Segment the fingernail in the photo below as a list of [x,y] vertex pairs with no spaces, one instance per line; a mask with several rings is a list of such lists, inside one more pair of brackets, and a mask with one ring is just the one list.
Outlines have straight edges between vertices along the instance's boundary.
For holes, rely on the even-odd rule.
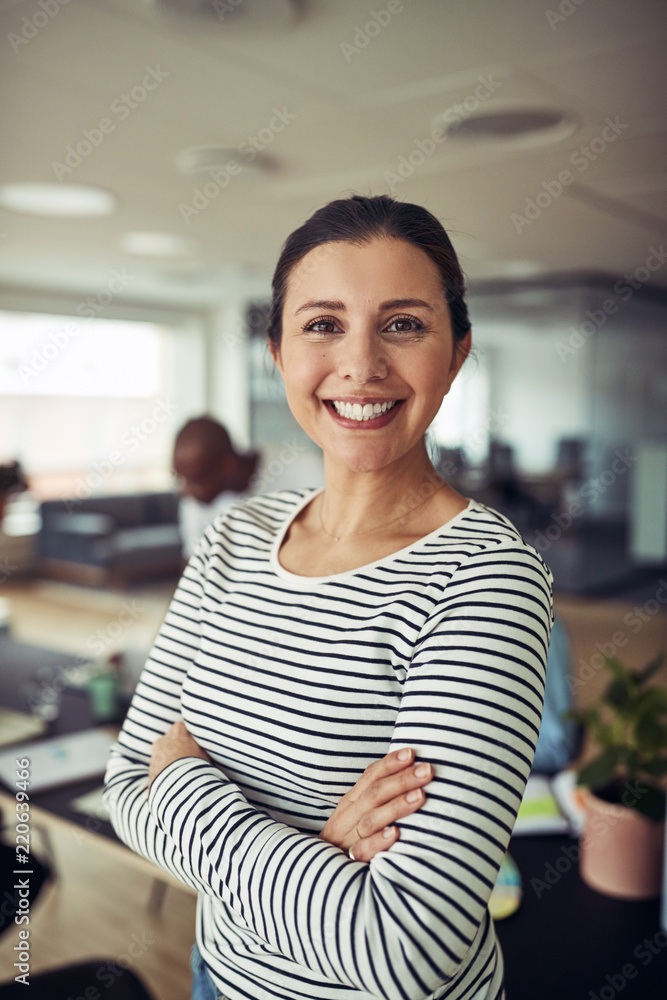
[[395,831],[395,827],[387,827],[382,831],[382,835],[384,839],[389,839],[394,836]]
[[398,759],[402,761],[409,760],[411,753],[411,748],[404,748],[399,751],[398,755]]
[[406,794],[406,800],[409,802],[414,802],[422,798],[422,794],[421,790],[413,790]]
[[431,771],[431,765],[427,763],[422,763],[415,768],[415,776],[420,777],[420,778],[429,775]]

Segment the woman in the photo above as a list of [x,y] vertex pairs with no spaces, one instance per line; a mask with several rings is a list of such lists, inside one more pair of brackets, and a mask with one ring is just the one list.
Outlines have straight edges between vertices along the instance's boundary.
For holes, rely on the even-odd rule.
[[551,612],[550,574],[539,556],[501,515],[456,493],[434,473],[423,438],[471,347],[460,267],[446,233],[430,212],[384,197],[340,200],[321,209],[286,241],[274,278],[268,340],[295,418],[324,452],[326,488],[252,498],[237,505],[210,526],[185,572],[144,672],[107,772],[107,797],[116,830],[126,843],[199,890],[193,997],[264,998],[502,998],[502,961],[486,905],[517,813],[538,735]]

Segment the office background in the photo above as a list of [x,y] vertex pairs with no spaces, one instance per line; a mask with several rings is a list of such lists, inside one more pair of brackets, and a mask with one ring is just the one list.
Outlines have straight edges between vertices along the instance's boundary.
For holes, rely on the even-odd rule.
[[[37,536],[41,503],[65,500],[75,511],[100,494],[155,494],[173,489],[170,455],[175,432],[188,418],[207,411],[227,425],[238,448],[257,447],[264,457],[258,480],[263,490],[321,482],[320,458],[289,415],[262,336],[272,270],[285,237],[318,206],[337,196],[386,193],[427,206],[447,226],[469,282],[474,351],[430,432],[434,458],[463,490],[507,511],[554,569],[560,611],[573,639],[573,662],[585,665],[619,628],[628,636],[623,656],[635,667],[665,646],[664,580],[667,561],[667,265],[664,242],[667,217],[665,10],[659,0],[507,0],[377,0],[201,0],[1,0],[0,7],[2,162],[0,166],[0,461],[21,460],[31,491],[11,504],[0,540],[0,593],[14,634],[39,645],[83,655],[96,629],[110,629],[129,593],[142,610],[119,639],[134,678],[173,588],[173,574],[121,582],[43,571]],[[102,862],[69,842],[62,853],[93,879]],[[148,948],[148,978],[169,996],[161,960]],[[103,942],[107,925],[92,897],[93,922]],[[580,694],[589,701],[600,688],[598,674]],[[642,627],[636,633],[626,618],[639,608]],[[173,958],[176,982],[188,976]]]

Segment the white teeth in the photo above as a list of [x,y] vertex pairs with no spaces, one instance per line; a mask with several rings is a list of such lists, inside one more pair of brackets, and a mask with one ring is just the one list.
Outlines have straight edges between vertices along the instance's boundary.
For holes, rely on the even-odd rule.
[[338,401],[333,401],[334,408],[338,414],[346,418],[361,421],[365,421],[384,413],[396,406],[397,400],[373,404],[369,403],[363,404]]

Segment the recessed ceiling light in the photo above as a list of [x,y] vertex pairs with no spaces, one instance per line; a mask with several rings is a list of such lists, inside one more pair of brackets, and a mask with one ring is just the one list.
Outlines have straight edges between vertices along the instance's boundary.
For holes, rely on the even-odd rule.
[[217,169],[224,169],[227,164],[238,156],[238,152],[235,148],[216,145],[189,148],[182,151],[176,156],[176,166],[182,172],[188,174],[195,174]]
[[171,15],[175,14],[182,18],[187,17],[193,26],[204,26],[210,29],[211,23],[218,23],[222,29],[241,27],[261,27],[276,28],[290,23],[298,17],[299,5],[295,0],[147,0],[161,14]]
[[134,231],[123,234],[120,241],[120,249],[128,255],[162,258],[189,257],[197,250],[197,243],[194,239],[164,232],[150,231]]
[[521,278],[530,277],[544,273],[547,269],[544,264],[533,260],[518,260],[514,259],[500,260],[494,260],[489,258],[471,262],[470,269],[475,271],[475,275],[486,277]]
[[205,145],[182,150],[176,157],[176,166],[181,172],[192,175],[207,173],[214,171],[223,171],[223,176],[231,162],[235,165],[230,169],[236,177],[237,166],[241,167],[244,174],[248,169],[253,170],[270,171],[275,166],[272,158],[262,152],[256,153],[251,160],[245,155],[239,153],[239,149],[220,145]]
[[73,185],[25,182],[7,184],[0,188],[0,206],[13,211],[33,215],[60,217],[96,217],[110,214],[116,209],[116,199],[109,191],[85,185]]
[[448,109],[435,117],[434,123],[437,127],[446,129],[447,137],[474,142],[492,142],[496,144],[534,146],[558,141],[573,133],[578,125],[577,118],[557,108],[500,105],[474,110],[465,115],[465,104],[453,109]]
[[157,277],[161,280],[170,285],[178,284],[184,286],[201,286],[209,284],[214,285],[218,279],[218,274],[213,268],[199,267],[195,268],[191,267],[186,268],[174,266],[161,268],[157,273]]

